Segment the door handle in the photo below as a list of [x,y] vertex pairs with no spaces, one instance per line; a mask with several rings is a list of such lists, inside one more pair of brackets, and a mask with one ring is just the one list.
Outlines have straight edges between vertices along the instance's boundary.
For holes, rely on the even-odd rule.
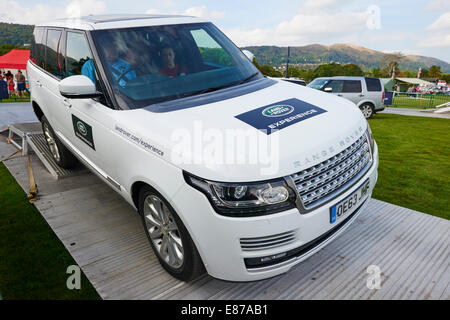
[[63,104],[67,107],[70,108],[72,106],[70,101],[66,98],[62,99]]
[[342,94],[338,94],[338,96],[342,97],[343,95]]
[[364,97],[364,94],[361,94],[358,96],[363,97]]
[[42,87],[42,83],[38,80],[36,80],[35,83],[40,87]]

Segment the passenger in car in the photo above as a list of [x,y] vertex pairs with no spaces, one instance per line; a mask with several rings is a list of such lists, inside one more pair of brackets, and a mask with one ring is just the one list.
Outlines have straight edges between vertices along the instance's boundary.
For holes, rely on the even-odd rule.
[[185,75],[187,72],[186,68],[175,63],[175,55],[174,50],[170,47],[166,47],[162,49],[161,54],[163,62],[164,67],[160,69],[160,73],[167,76],[172,77],[176,77],[181,75]]

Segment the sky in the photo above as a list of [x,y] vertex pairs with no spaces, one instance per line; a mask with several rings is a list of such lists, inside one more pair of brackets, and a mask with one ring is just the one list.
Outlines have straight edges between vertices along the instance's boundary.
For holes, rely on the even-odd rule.
[[27,24],[33,24],[61,17],[75,17],[80,15],[126,13],[183,14],[205,18],[211,21],[217,26],[239,46],[258,45],[296,46],[312,44],[330,45],[337,43],[348,43],[384,52],[398,52],[435,57],[450,63],[450,0],[432,0],[428,1],[412,0],[405,1],[397,0],[382,0],[378,1],[360,0],[279,0],[275,1],[259,0],[230,0],[224,1],[174,0],[21,0],[0,0],[0,21]]

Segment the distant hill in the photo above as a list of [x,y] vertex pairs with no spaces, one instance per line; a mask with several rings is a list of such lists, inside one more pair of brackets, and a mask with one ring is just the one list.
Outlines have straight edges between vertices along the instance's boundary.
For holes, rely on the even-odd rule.
[[[385,53],[350,44],[336,44],[327,46],[315,44],[299,47],[291,47],[290,62],[304,68],[313,67],[323,63],[337,62],[342,64],[353,63],[366,70],[379,67]],[[286,63],[287,55],[287,47],[267,46],[250,46],[243,48],[252,52],[255,56],[259,64],[266,64],[274,66],[278,66]],[[433,65],[437,65],[441,67],[442,72],[450,72],[450,64],[444,61],[435,58],[413,55],[407,55],[400,61],[400,69],[405,70],[418,70],[419,67],[428,68]]]
[[[304,68],[311,68],[323,63],[337,62],[342,64],[353,63],[366,70],[376,67],[380,67],[380,63],[385,53],[349,44],[338,44],[327,46],[315,44],[299,47],[291,47],[291,53],[290,62]],[[33,25],[25,25],[5,23],[0,22],[0,44],[10,44],[21,47],[25,44],[30,44],[32,39]],[[278,66],[286,63],[287,47],[267,46],[251,46],[243,48],[252,52],[256,57],[259,64],[266,64],[274,66]],[[400,64],[400,69],[413,71],[418,69],[419,67],[428,68],[433,65],[437,65],[441,67],[442,72],[450,73],[450,64],[444,61],[435,58],[413,55],[407,55],[402,60]]]
[[25,44],[30,44],[32,39],[32,35],[34,27],[33,25],[25,25],[5,23],[0,22],[0,44],[11,44],[15,46],[22,46]]

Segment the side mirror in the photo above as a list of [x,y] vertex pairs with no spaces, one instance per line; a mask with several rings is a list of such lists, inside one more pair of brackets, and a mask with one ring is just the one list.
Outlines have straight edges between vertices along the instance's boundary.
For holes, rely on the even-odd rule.
[[332,88],[331,87],[327,87],[323,89],[324,92],[331,93],[332,92]]
[[95,85],[92,80],[87,77],[83,75],[74,75],[76,76],[71,76],[64,79],[59,83],[59,90],[61,95],[67,98],[73,99],[77,99],[96,98],[103,94],[97,91]]
[[254,54],[247,50],[244,50],[242,51],[248,59],[252,62],[253,62],[254,56],[255,58]]

